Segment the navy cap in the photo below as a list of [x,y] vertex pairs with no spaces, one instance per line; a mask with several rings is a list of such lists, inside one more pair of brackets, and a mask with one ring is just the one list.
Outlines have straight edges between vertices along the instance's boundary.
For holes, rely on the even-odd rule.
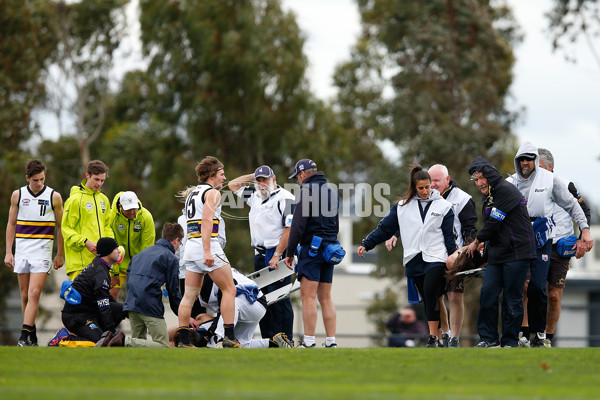
[[309,159],[301,159],[296,163],[293,174],[288,179],[292,179],[296,177],[296,175],[303,171],[311,169],[316,169],[317,167],[315,162]]
[[273,171],[269,166],[265,165],[258,167],[255,171],[254,175],[255,179],[259,178],[260,177],[266,178],[270,178],[274,176],[275,175]]

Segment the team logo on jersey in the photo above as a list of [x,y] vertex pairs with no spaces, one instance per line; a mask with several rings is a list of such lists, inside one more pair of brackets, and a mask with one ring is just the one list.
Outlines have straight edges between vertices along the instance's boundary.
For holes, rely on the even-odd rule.
[[285,218],[285,224],[286,228],[287,226],[291,226],[292,222],[293,216],[294,215],[290,214]]
[[49,200],[38,200],[38,205],[40,205],[49,206],[50,204]]
[[25,206],[29,206],[30,202],[30,199],[23,199],[22,201],[22,205]]
[[49,260],[45,260],[43,261],[44,267],[47,267],[49,264]]
[[118,224],[118,230],[122,231],[126,229],[124,224]]
[[100,204],[103,215],[106,211],[106,206],[104,201],[100,201]]
[[546,262],[549,260],[548,254],[542,254],[542,259],[545,263]]
[[139,221],[134,221],[134,227],[133,225],[134,232],[140,232],[142,228],[141,222]]
[[91,203],[86,203],[85,206],[86,209],[89,210],[93,210],[94,206],[93,203],[89,202]]

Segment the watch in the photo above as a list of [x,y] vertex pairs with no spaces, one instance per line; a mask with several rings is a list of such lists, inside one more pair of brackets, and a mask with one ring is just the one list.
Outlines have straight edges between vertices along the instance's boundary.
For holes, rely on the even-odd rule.
[[272,255],[275,257],[277,257],[281,258],[282,256],[283,255],[276,252]]

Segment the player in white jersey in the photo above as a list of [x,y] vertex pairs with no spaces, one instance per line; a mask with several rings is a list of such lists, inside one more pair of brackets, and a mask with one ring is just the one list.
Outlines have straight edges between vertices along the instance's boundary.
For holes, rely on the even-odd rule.
[[241,347],[234,335],[234,320],[236,288],[233,281],[231,267],[223,250],[226,241],[224,221],[221,217],[221,195],[219,191],[226,179],[223,165],[216,157],[206,156],[195,168],[199,184],[188,196],[186,201],[187,233],[187,239],[184,254],[186,268],[185,285],[185,292],[178,311],[180,340],[179,347],[192,347],[188,325],[192,307],[201,290],[204,274],[208,274],[222,292],[221,309],[224,325],[224,332],[223,347]]
[[[23,317],[23,324],[20,337],[17,345],[21,347],[28,346],[37,346],[37,340],[35,320],[39,306],[40,295],[51,267],[58,269],[64,265],[64,249],[62,236],[60,232],[60,222],[62,218],[63,204],[60,194],[45,185],[45,164],[38,160],[29,160],[26,166],[26,178],[28,185],[14,191],[11,196],[11,203],[6,231],[6,254],[4,262],[8,267],[13,268],[18,277],[21,296],[21,302]],[[56,257],[52,260],[54,237],[58,237],[58,249]],[[15,252],[13,256],[12,247],[16,241]]]

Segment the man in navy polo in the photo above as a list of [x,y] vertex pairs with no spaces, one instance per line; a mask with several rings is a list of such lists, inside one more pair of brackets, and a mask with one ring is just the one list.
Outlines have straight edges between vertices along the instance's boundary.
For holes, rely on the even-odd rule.
[[[322,254],[327,245],[338,242],[339,222],[338,205],[338,194],[328,185],[323,172],[319,172],[315,162],[309,159],[301,159],[296,163],[293,174],[288,179],[295,178],[301,186],[296,201],[286,254],[286,265],[291,269],[297,246],[302,246],[298,252],[298,263],[296,267],[297,276],[300,281],[303,312],[304,339],[298,347],[305,348],[315,347],[315,333],[317,317],[316,297],[318,296],[326,333],[325,347],[332,348],[338,347],[335,340],[336,320],[336,311],[331,296],[332,283],[334,266],[326,261]],[[310,251],[316,240],[320,240],[320,244],[315,251]]]

